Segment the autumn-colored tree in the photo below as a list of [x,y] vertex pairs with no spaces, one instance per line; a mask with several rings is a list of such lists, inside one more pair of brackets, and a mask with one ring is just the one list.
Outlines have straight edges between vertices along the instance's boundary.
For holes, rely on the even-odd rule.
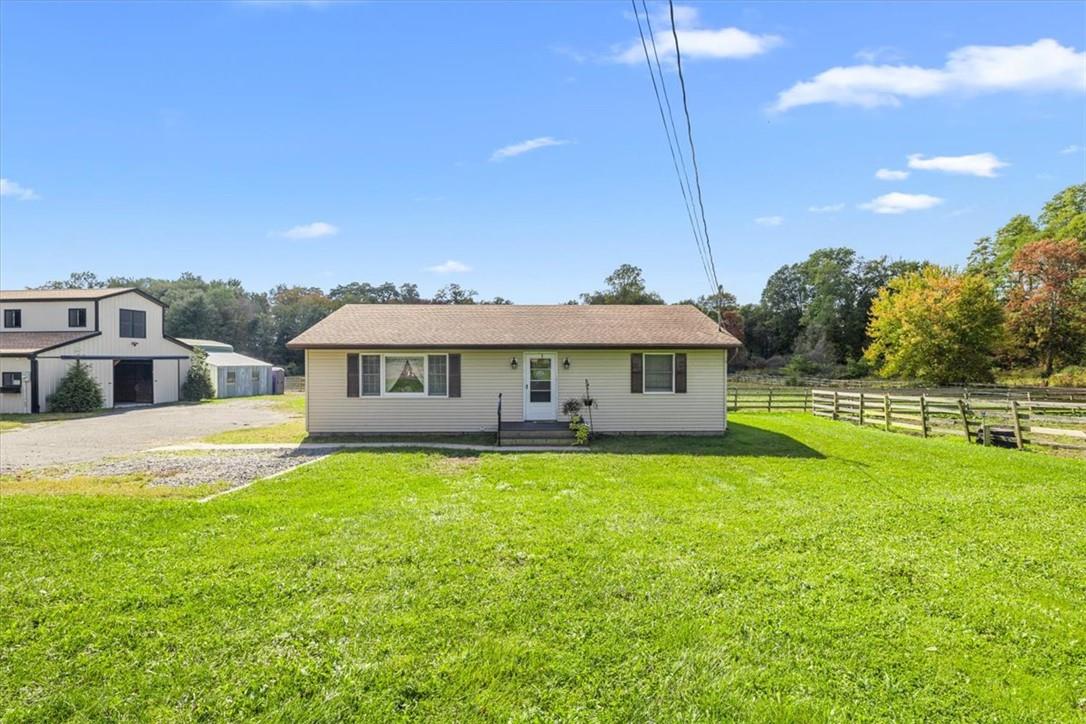
[[1044,239],[1029,243],[1018,250],[1011,263],[1013,285],[1009,293],[1006,307],[1008,332],[1013,345],[1027,352],[1030,358],[1043,364],[1045,378],[1051,375],[1057,361],[1072,364],[1086,359],[1086,250],[1075,238],[1059,241]]
[[1002,311],[990,282],[978,274],[957,274],[952,271],[929,265],[919,271],[907,273],[892,280],[880,290],[872,305],[868,333],[872,341],[865,353],[865,359],[878,367],[883,377],[906,377],[937,384],[991,380],[994,355],[1001,335]]

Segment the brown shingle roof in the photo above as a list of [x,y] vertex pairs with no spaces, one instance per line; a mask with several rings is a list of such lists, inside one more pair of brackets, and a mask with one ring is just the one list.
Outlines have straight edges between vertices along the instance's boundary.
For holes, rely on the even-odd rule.
[[128,293],[135,293],[163,307],[167,306],[164,302],[138,288],[126,287],[116,288],[110,287],[93,289],[42,289],[0,290],[0,302],[65,301],[73,301],[77,300],[88,301],[102,299]]
[[34,289],[12,290],[0,290],[0,301],[67,300],[82,300],[99,299],[130,291],[132,288],[99,288],[95,289]]
[[393,305],[360,304],[344,306],[290,341],[287,346],[294,349],[314,348],[447,347],[699,347],[721,348],[740,346],[740,342],[727,332],[719,331],[715,323],[695,307],[686,305]]
[[56,332],[9,331],[0,333],[0,354],[7,356],[18,356],[31,354],[100,334],[99,332],[89,332],[85,331],[71,332],[64,331]]

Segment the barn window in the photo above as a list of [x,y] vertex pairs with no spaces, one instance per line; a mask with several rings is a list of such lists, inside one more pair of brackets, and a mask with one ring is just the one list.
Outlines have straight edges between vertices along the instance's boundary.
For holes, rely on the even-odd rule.
[[644,355],[644,393],[670,393],[674,391],[674,356],[670,354],[645,354]]
[[226,373],[226,384],[236,384],[236,370],[228,370]]
[[255,368],[251,370],[251,381],[254,387],[254,388],[258,388],[260,384],[260,369]]
[[22,388],[22,372],[3,372],[0,378],[0,392],[20,392]]
[[21,309],[8,309],[4,311],[4,328],[21,328]]
[[146,312],[142,310],[136,310],[120,309],[119,337],[132,338],[146,338]]
[[68,308],[68,327],[81,328],[87,326],[87,310],[84,308]]

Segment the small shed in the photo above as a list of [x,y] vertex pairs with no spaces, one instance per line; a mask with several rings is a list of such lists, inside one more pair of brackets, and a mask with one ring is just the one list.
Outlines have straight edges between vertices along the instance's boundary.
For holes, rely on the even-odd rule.
[[207,363],[210,369],[212,384],[218,398],[273,394],[272,364],[235,352],[232,345],[212,340],[194,339],[185,339],[186,344],[204,350],[207,355]]

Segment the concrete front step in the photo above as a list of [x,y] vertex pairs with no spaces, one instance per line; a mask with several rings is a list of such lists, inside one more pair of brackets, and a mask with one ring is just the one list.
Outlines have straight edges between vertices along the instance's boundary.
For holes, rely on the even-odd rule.
[[503,448],[526,447],[549,446],[556,446],[573,447],[573,440],[568,438],[559,439],[543,438],[521,439],[514,440],[508,439],[503,436],[501,446]]
[[548,439],[573,439],[575,434],[571,431],[561,431],[557,430],[549,431],[506,431],[502,430],[502,439],[521,439],[525,440]]

